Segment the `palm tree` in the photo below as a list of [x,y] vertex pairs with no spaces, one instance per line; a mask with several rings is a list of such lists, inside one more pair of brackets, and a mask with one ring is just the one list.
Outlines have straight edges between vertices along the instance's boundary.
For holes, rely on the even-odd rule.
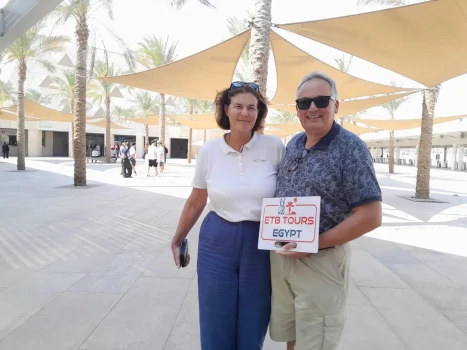
[[423,91],[422,111],[421,132],[419,146],[417,170],[416,189],[415,198],[422,199],[430,199],[430,181],[431,161],[432,145],[433,121],[435,108],[440,91],[440,84],[433,88],[427,89]]
[[[188,114],[207,113],[213,112],[214,105],[211,101],[195,99],[185,99],[185,105],[188,110]],[[187,159],[188,163],[191,163],[192,157],[192,132],[193,132],[192,128],[189,128],[188,142]],[[203,141],[206,142],[206,130],[204,130]]]
[[[272,0],[257,0],[255,4],[255,8],[251,23],[251,36],[249,48],[250,63],[252,67],[252,80],[260,86],[262,92],[266,94],[268,70],[268,65],[270,50],[270,33],[272,25],[271,14]],[[186,4],[187,0],[169,0],[169,3],[173,6],[179,8]],[[201,3],[209,7],[214,7],[209,1],[203,0],[197,0]]]
[[51,96],[47,96],[42,94],[39,90],[33,89],[31,88],[26,91],[25,96],[30,100],[39,104],[44,105],[51,103]]
[[[240,61],[235,72],[235,79],[242,81],[250,81],[252,75],[252,67],[250,63],[249,44],[249,40],[242,52]],[[249,20],[246,18],[240,18],[231,17],[227,19],[227,25],[230,35],[234,36],[248,29],[249,25]],[[251,14],[248,13],[246,17],[251,18]]]
[[[394,120],[395,113],[399,109],[402,104],[408,100],[408,97],[403,97],[396,100],[391,101],[380,106],[387,110],[389,114],[391,119]],[[389,148],[389,157],[388,161],[389,167],[389,173],[394,173],[394,150],[395,146],[394,135],[394,131],[390,131]],[[397,86],[394,80],[390,81],[390,85],[395,87]]]
[[112,113],[112,115],[116,117],[120,121],[128,119],[134,117],[136,113],[134,107],[123,107],[115,105],[113,108]]
[[[50,84],[49,88],[56,90],[54,96],[62,98],[60,105],[63,107],[69,107],[71,115],[74,115],[74,110],[75,92],[76,86],[75,81],[75,74],[72,70],[68,69],[62,69],[61,71],[62,75],[58,77],[54,77],[52,84]],[[71,131],[72,135],[71,148],[71,154],[74,158],[74,143],[75,127],[74,122],[71,122]]]
[[[105,106],[106,132],[105,153],[106,163],[110,163],[111,133],[110,125],[111,119],[110,109],[111,99],[111,94],[116,86],[116,83],[111,83],[101,80],[93,80],[89,85],[88,96],[92,99],[93,103],[97,102],[99,106],[104,102]],[[113,63],[104,62],[99,60],[95,62],[94,73],[95,78],[99,77],[114,76],[118,75],[120,73]]]
[[[103,25],[100,21],[92,21],[94,15],[97,10],[102,9],[106,10],[109,18],[113,20],[113,0],[65,0],[62,4],[57,7],[55,14],[59,19],[59,23],[64,23],[72,19],[75,21],[76,46],[77,44],[75,71],[75,79],[76,83],[75,88],[74,122],[75,128],[73,137],[74,165],[74,186],[86,186],[86,101],[87,79],[87,52],[89,37],[95,38],[99,32],[97,29],[98,24]],[[128,65],[133,69],[134,67],[134,58],[131,51],[127,48],[123,40],[116,35],[110,30],[104,26],[115,41],[119,43],[122,48],[123,53]],[[92,77],[92,65],[93,59],[91,59],[91,68],[89,73]],[[105,48],[104,40],[101,41]]]
[[62,36],[51,36],[42,34],[46,24],[42,21],[32,27],[22,35],[12,44],[8,47],[6,53],[8,62],[16,61],[18,69],[17,106],[17,147],[18,151],[17,166],[17,170],[25,170],[25,126],[24,103],[24,86],[27,76],[27,66],[30,61],[35,61],[41,64],[47,71],[52,72],[55,70],[55,66],[43,57],[49,53],[55,53],[63,50],[63,45],[68,39]]
[[250,56],[250,60],[253,70],[253,81],[259,85],[263,93],[266,94],[268,71],[268,65],[270,50],[270,33],[272,24],[271,19],[271,14],[272,0],[257,0],[255,4],[255,9],[252,20],[250,44],[249,50]]
[[[441,84],[439,84],[434,87],[424,90],[423,94],[422,109],[422,115],[420,141],[419,145],[417,170],[416,189],[415,198],[422,199],[429,199],[430,193],[430,182],[431,160],[432,143],[433,121],[434,112],[438,96],[441,88]],[[392,6],[398,6],[407,5],[409,2],[405,0],[358,0],[357,4],[361,4],[365,5],[370,4],[376,4]]]
[[[142,42],[138,42],[139,48],[137,51],[136,58],[138,62],[148,69],[152,69],[162,65],[168,64],[176,60],[176,49],[178,43],[170,41],[169,36],[165,39],[161,37],[158,37],[151,35],[144,38]],[[165,94],[160,93],[160,140],[165,147],[165,136],[166,115]]]
[[0,80],[0,107],[4,107],[4,106],[7,102],[11,101],[15,104],[15,92],[13,86],[11,82],[4,82]]
[[342,54],[342,56],[338,58],[334,58],[334,60],[340,70],[346,73],[347,73],[351,70],[350,69],[354,56],[351,55],[347,61],[345,54]]
[[[150,115],[159,114],[160,109],[158,100],[156,96],[154,96],[151,92],[147,91],[139,91],[135,97],[137,116],[140,117],[145,117]],[[145,123],[145,131],[146,143],[150,142],[149,141],[149,125]]]
[[[337,58],[333,58],[338,67],[338,69],[345,73],[349,73],[352,64],[353,58],[352,54],[347,61],[346,56],[347,55],[343,54],[342,55],[342,56]],[[354,115],[350,115],[337,118],[338,121],[342,126],[344,121],[346,122],[356,124],[353,120],[357,118],[357,114],[352,114]]]
[[[182,8],[187,2],[187,0],[169,0],[169,5],[178,9]],[[210,1],[206,0],[197,0],[199,3],[203,5],[211,8],[215,8],[213,4]]]
[[296,113],[294,112],[277,111],[273,111],[270,116],[268,116],[269,121],[272,123],[277,123],[275,124],[283,123],[287,124],[288,123],[294,123],[298,122],[298,118]]

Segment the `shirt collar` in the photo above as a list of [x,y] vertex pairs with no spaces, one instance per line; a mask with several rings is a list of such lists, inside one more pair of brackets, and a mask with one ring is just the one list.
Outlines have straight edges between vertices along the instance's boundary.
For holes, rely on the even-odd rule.
[[[339,124],[334,121],[332,126],[331,128],[326,135],[319,140],[312,148],[316,150],[327,150],[327,149],[331,143],[333,141],[340,131],[341,127]],[[303,144],[306,144],[306,133],[303,133]]]
[[[226,155],[229,153],[239,153],[230,146],[228,145],[225,139],[225,138],[224,134],[221,138],[220,144],[222,152]],[[256,131],[249,142],[243,146],[243,149],[251,149],[253,145],[256,141],[258,137]]]

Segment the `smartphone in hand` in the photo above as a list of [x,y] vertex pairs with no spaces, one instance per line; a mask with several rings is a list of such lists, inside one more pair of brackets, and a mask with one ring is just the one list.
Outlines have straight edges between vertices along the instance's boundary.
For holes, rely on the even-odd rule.
[[187,266],[188,260],[187,262],[188,248],[188,240],[186,239],[184,239],[181,245],[180,250],[180,266],[183,268]]

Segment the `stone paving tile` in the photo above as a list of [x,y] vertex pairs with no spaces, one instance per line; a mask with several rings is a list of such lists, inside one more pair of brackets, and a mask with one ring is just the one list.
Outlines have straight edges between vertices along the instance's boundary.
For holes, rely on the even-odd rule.
[[447,310],[443,312],[452,322],[467,334],[467,311],[466,311]]
[[79,274],[50,274],[37,272],[22,279],[9,288],[3,291],[0,295],[0,325],[0,339],[2,339],[12,331],[38,312],[85,275]]
[[75,350],[83,343],[91,332],[96,327],[115,305],[122,296],[114,294],[74,293],[68,292],[63,294],[26,322],[21,326],[16,329],[0,342],[0,350],[9,350],[13,349],[30,350]]
[[[467,335],[458,328],[445,317],[442,313],[437,310],[414,291],[410,289],[378,288],[361,288],[363,292],[392,329],[409,348],[415,350],[438,350],[442,349],[457,350],[461,350],[466,349],[467,343]],[[427,330],[433,330],[428,333]]]
[[80,349],[89,349],[110,350],[121,349],[136,350],[145,349],[162,350],[170,333],[186,295],[190,280],[185,279],[147,277],[141,277],[90,336]]
[[362,350],[410,350],[390,327],[382,316],[378,313],[372,305],[351,305],[348,306],[346,314],[346,322],[341,343],[338,350],[353,350],[357,349]]

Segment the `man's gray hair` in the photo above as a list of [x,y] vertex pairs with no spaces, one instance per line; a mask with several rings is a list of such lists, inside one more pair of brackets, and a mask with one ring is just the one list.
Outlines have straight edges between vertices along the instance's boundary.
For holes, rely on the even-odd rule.
[[307,74],[303,79],[297,89],[297,93],[305,83],[314,79],[320,79],[325,81],[329,84],[331,88],[331,92],[332,96],[338,99],[338,94],[336,84],[334,80],[330,77],[324,73],[318,72],[314,72]]

